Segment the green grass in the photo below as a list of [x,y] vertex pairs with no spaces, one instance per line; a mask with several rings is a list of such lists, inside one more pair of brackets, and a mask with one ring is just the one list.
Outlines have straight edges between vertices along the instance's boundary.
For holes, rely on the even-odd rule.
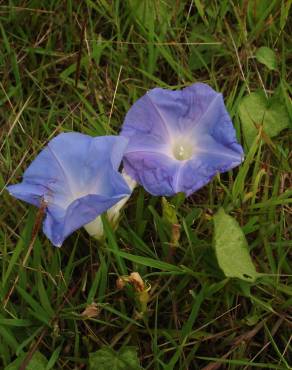
[[[73,130],[92,135],[117,134],[127,111],[136,99],[155,86],[180,88],[197,81],[205,82],[222,92],[240,138],[241,128],[238,111],[242,97],[256,90],[264,90],[270,96],[278,92],[285,103],[291,120],[292,37],[290,0],[211,1],[139,0],[86,0],[82,1],[11,0],[0,2],[0,119],[1,124],[0,185],[1,196],[0,229],[0,300],[0,367],[4,368],[18,356],[39,351],[50,361],[46,369],[82,369],[87,367],[89,353],[110,345],[116,350],[126,345],[136,345],[143,369],[287,369],[292,366],[291,335],[292,276],[291,253],[292,196],[291,157],[291,126],[271,141],[257,140],[246,153],[246,160],[240,168],[216,178],[208,185],[184,201],[178,197],[170,200],[175,206],[181,229],[180,243],[169,258],[171,234],[162,216],[161,199],[151,197],[140,188],[135,191],[125,211],[118,230],[114,232],[106,225],[106,243],[98,243],[81,230],[69,237],[60,250],[54,248],[40,231],[32,246],[32,231],[37,215],[36,210],[12,198],[4,188],[6,184],[19,181],[24,170],[49,139],[60,132]],[[225,278],[218,266],[212,246],[213,226],[212,216],[221,205],[230,212],[242,226],[248,240],[253,261],[262,277],[253,284]],[[131,286],[121,291],[116,288],[116,278],[136,271],[152,285],[145,317],[138,316],[139,302]],[[276,52],[279,70],[270,71],[253,57],[260,46],[268,46]],[[91,302],[96,302],[99,313],[95,318],[85,319],[81,314]]]

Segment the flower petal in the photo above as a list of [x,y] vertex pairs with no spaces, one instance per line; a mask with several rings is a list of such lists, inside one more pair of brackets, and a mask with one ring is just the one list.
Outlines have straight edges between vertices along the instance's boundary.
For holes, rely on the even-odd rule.
[[225,158],[231,162],[229,163],[235,163],[234,167],[240,164],[243,160],[243,152],[242,148],[238,143],[234,141],[228,142],[228,145],[224,145],[221,141],[216,141],[214,137],[207,135],[201,135],[198,142],[197,142],[194,156],[197,154],[203,153],[210,156],[210,161],[212,157],[213,158],[218,157],[218,161],[221,158]]
[[113,136],[92,138],[92,137],[78,133],[63,133],[52,139],[49,143],[32,163],[24,173],[23,180],[30,183],[44,186],[47,190],[44,195],[47,195],[49,201],[59,204],[62,202],[64,207],[68,206],[77,196],[81,191],[84,196],[86,192],[110,192],[114,191],[108,178],[108,169],[115,170],[118,168],[124,151],[127,144],[127,138]]
[[139,135],[134,135],[132,136],[130,141],[125,152],[125,156],[126,155],[130,153],[137,153],[148,152],[159,153],[167,155],[171,155],[171,152],[168,144],[166,144],[157,137],[158,136],[152,135],[141,135],[137,134]]
[[47,212],[47,216],[44,222],[44,232],[51,241],[54,246],[61,246],[65,238],[73,232],[84,225],[95,219],[96,217],[104,212],[126,196],[128,194],[121,194],[114,197],[109,197],[97,195],[88,195],[74,201],[63,214],[58,207],[49,206]]
[[149,134],[156,135],[166,142],[168,138],[187,131],[191,131],[194,127],[200,123],[204,125],[206,122],[213,122],[216,114],[221,107],[225,108],[222,96],[207,85],[202,83],[197,83],[180,90],[175,91],[159,88],[155,88],[149,91],[142,97],[136,101],[127,114],[125,120],[122,131],[122,135],[129,137],[134,135]]
[[129,111],[125,119],[121,134],[129,138],[129,142],[124,161],[126,171],[141,184],[153,195],[171,195],[184,190],[188,195],[211,180],[215,173],[226,171],[242,163],[243,153],[242,148],[236,139],[236,134],[232,123],[224,104],[222,94],[218,93],[206,84],[197,83],[178,91],[156,88],[150,91],[136,102]]
[[[131,195],[127,195],[118,202],[108,209],[106,213],[109,221],[114,230],[117,227],[121,211],[129,199]],[[90,235],[98,240],[102,239],[104,235],[103,225],[102,221],[101,216],[97,216],[93,221],[83,226]],[[127,184],[132,192],[137,185],[136,181],[126,174],[126,173],[123,169],[122,175]]]
[[175,176],[177,169],[177,161],[173,161],[170,157],[160,153],[146,152],[133,152],[126,155],[124,159],[124,164],[125,170],[131,177],[144,186],[147,191],[153,195],[174,195],[173,182],[173,177]]
[[45,191],[45,188],[41,185],[36,185],[22,182],[18,184],[7,186],[7,189],[11,195],[26,202],[36,206],[40,208],[40,202],[43,195]]
[[244,160],[240,150],[236,151],[224,146],[208,136],[207,136],[200,139],[200,145],[197,149],[191,160],[182,162],[177,174],[174,187],[176,192],[185,192],[187,196],[188,196],[206,184],[218,173],[226,172],[239,165]]
[[47,204],[47,216],[44,222],[44,231],[52,242],[56,245],[60,245],[66,236],[78,228],[91,221],[100,214],[131,193],[127,183],[118,171],[119,166],[125,149],[127,145],[128,139],[116,136],[100,137],[95,138],[77,133],[68,133],[58,135],[45,147],[24,173],[22,183],[7,187],[11,194],[18,198],[26,201],[39,207],[43,198]]
[[169,136],[169,130],[167,121],[161,108],[157,103],[154,93],[153,95],[154,90],[160,90],[156,92],[158,92],[163,89],[153,89],[135,102],[128,112],[125,118],[125,122],[123,126],[122,135],[128,137],[130,137],[137,134],[142,135],[150,135],[152,134],[158,137],[162,140],[166,140]]

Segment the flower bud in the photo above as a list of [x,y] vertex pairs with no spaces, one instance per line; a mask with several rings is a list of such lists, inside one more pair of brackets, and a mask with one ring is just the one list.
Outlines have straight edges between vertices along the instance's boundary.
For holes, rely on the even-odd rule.
[[[116,229],[118,225],[121,211],[129,199],[131,194],[123,198],[106,212],[108,219],[113,229]],[[99,215],[96,219],[84,226],[87,232],[93,237],[98,240],[102,239],[104,235],[104,232],[102,220]],[[123,169],[122,175],[127,184],[132,192],[137,184],[131,177],[127,175]]]

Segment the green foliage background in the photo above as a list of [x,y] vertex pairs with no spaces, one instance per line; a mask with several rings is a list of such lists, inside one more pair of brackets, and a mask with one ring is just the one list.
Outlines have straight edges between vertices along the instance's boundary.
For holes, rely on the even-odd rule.
[[[40,369],[85,369],[89,363],[89,354],[106,346],[126,354],[125,346],[135,347],[142,367],[146,369],[289,369],[292,364],[291,341],[291,306],[292,300],[291,275],[291,205],[292,201],[291,152],[291,67],[292,57],[290,0],[195,0],[191,1],[167,0],[66,0],[0,1],[0,189],[1,193],[0,232],[0,367],[4,368],[16,359],[23,367],[33,358],[40,358]],[[140,188],[134,191],[117,232],[105,225],[107,237],[103,244],[93,240],[82,230],[73,234],[60,250],[53,248],[40,231],[32,246],[32,229],[36,219],[36,210],[10,197],[5,188],[6,184],[19,181],[23,171],[50,138],[62,131],[74,130],[92,135],[117,134],[127,111],[136,99],[155,86],[181,88],[197,81],[206,82],[222,93],[240,139],[245,146],[246,160],[240,168],[220,176],[185,201],[179,196],[169,200],[174,207],[181,230],[180,241],[173,248],[170,224],[162,216],[161,199],[149,196]],[[247,239],[252,260],[261,277],[253,283],[225,277],[217,263],[212,243],[214,233],[213,216],[220,206],[238,221]],[[137,296],[131,286],[119,291],[115,284],[117,277],[136,271],[152,286],[145,316],[138,315],[139,305]],[[259,93],[267,99],[260,106],[248,104],[249,116],[239,114],[250,100],[241,101],[251,93]],[[256,122],[246,144],[244,130],[265,106],[270,117],[264,122]],[[81,315],[85,308],[96,302],[96,316],[87,319]],[[284,114],[286,122],[282,131],[271,135]]]

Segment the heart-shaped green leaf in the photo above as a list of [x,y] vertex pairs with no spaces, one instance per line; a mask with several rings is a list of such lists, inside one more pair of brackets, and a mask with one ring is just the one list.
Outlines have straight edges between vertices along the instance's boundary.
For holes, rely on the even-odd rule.
[[237,221],[231,216],[226,214],[223,208],[220,208],[218,212],[214,216],[214,227],[215,225],[214,244],[215,250],[219,266],[227,277],[238,278],[250,282],[254,282],[259,275],[256,271],[250,256],[247,242],[244,234]]
[[136,348],[131,346],[126,346],[118,351],[114,351],[111,347],[105,347],[95,352],[90,354],[89,361],[89,370],[95,370],[99,369],[108,370],[137,370],[142,369],[140,365],[138,357]]
[[250,147],[260,128],[262,126],[265,134],[271,138],[277,136],[281,131],[289,126],[289,116],[285,106],[278,98],[267,99],[262,92],[254,92],[242,99],[239,106],[239,114],[242,124],[243,133],[247,146]]
[[[26,370],[45,370],[48,363],[46,357],[39,352],[38,351],[33,354],[33,355],[26,367]],[[4,369],[6,370],[18,370],[25,359],[27,353],[23,353],[23,354],[11,363]]]
[[255,56],[258,61],[266,66],[268,69],[273,70],[277,70],[277,61],[275,52],[271,49],[267,47],[260,47],[256,52]]

